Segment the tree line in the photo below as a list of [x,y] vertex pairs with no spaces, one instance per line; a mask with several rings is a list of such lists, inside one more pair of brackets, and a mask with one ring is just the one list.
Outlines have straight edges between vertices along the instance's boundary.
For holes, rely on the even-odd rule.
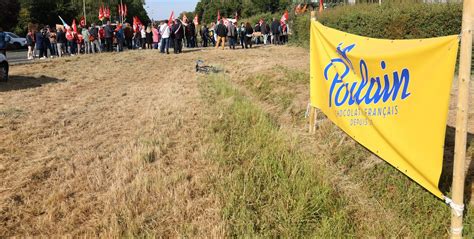
[[194,13],[198,15],[200,20],[206,23],[216,21],[218,12],[219,11],[221,17],[233,17],[237,14],[240,19],[244,18],[248,18],[257,14],[264,13],[275,13],[280,12],[282,13],[286,10],[291,10],[294,4],[292,0],[202,0],[197,3]]
[[[0,7],[2,14],[0,14],[0,24],[6,31],[13,31],[19,34],[25,34],[30,23],[37,24],[41,24],[53,26],[60,22],[58,16],[61,16],[70,25],[74,18],[78,24],[83,15],[84,3],[86,12],[87,23],[99,23],[98,15],[100,6],[106,6],[110,7],[111,16],[112,20],[119,19],[118,12],[118,6],[121,0],[0,0]],[[128,6],[128,12],[127,21],[131,23],[133,16],[137,16],[144,22],[150,21],[144,6],[146,0],[122,0],[122,2]]]

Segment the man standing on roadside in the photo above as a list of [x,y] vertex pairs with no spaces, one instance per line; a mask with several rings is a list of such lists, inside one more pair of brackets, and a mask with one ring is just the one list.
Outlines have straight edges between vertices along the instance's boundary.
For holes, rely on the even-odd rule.
[[275,45],[279,44],[280,36],[280,22],[274,18],[273,17],[273,21],[271,25],[272,39],[272,43]]
[[182,41],[184,37],[184,29],[179,19],[175,19],[174,23],[175,23],[172,27],[171,31],[172,30],[174,37],[174,53],[177,54],[182,53]]
[[57,32],[57,39],[56,37],[58,56],[61,57],[62,57],[64,51],[63,50],[67,42],[65,34],[63,30],[63,28],[59,28]]
[[91,24],[91,27],[89,31],[90,41],[92,53],[96,53],[96,51],[100,53],[101,53],[101,47],[99,41],[99,31],[95,24]]
[[[227,29],[228,33],[227,35],[229,39],[229,48],[235,50],[235,47],[237,39],[237,32],[236,25],[230,21],[228,23]],[[237,23],[238,22],[234,23],[237,24]]]
[[107,52],[112,52],[113,50],[113,40],[114,28],[113,30],[110,21],[107,21],[107,24],[104,29],[105,31],[105,40]]
[[170,35],[170,29],[168,25],[168,20],[164,20],[166,21],[162,22],[159,30],[161,37],[160,51],[161,53],[165,53],[165,49],[166,49],[166,53],[169,54],[169,50],[170,42],[169,43]]
[[223,20],[220,20],[218,25],[214,28],[217,30],[215,30],[217,37],[216,49],[220,47],[219,46],[222,42],[222,47],[223,51],[225,49],[225,45],[227,33],[227,27],[224,25]]

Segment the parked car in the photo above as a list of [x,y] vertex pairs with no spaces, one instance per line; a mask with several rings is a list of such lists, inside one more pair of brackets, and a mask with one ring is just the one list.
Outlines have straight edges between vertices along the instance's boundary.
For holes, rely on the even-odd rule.
[[26,43],[26,38],[23,38],[11,32],[4,32],[10,37],[10,41],[9,43],[14,49],[18,49],[26,47],[27,41]]
[[8,77],[9,65],[6,56],[4,54],[0,53],[0,82],[4,81],[4,82],[8,81]]

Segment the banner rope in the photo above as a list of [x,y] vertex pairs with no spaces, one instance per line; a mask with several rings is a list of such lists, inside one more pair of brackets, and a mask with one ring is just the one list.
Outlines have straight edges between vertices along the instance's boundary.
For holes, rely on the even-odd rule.
[[[445,196],[445,200],[446,204],[448,204],[454,211],[457,216],[460,217],[463,215],[464,208],[464,204],[457,204],[453,202],[453,200]],[[459,229],[462,231],[462,228],[456,228]]]

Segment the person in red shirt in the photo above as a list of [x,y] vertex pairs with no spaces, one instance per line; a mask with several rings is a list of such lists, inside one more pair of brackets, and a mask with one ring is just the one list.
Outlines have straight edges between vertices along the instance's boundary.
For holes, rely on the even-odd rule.
[[70,55],[74,55],[76,51],[76,43],[74,41],[74,33],[69,26],[68,28],[67,26],[66,30],[66,34],[67,44],[68,51]]
[[104,50],[105,40],[105,31],[103,27],[101,25],[99,28],[98,34],[99,32],[99,39],[101,47],[102,52]]

